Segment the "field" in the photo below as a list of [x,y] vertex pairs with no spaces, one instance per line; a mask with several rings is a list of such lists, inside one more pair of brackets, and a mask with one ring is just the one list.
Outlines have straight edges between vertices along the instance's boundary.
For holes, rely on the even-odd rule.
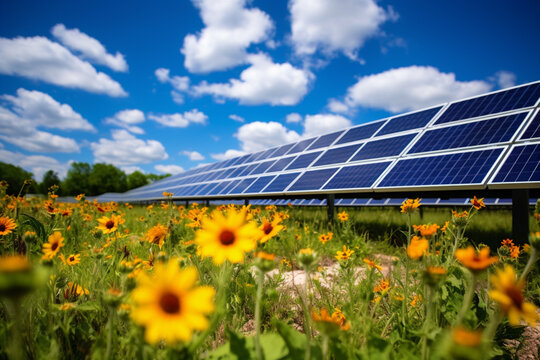
[[53,188],[46,199],[26,199],[2,195],[0,223],[0,300],[0,358],[95,359],[337,359],[459,359],[510,358],[526,353],[538,357],[538,347],[527,347],[527,334],[537,322],[540,297],[537,257],[540,240],[537,212],[531,216],[531,244],[514,244],[511,240],[511,211],[486,208],[480,200],[463,209],[425,207],[420,215],[421,201],[411,199],[400,208],[339,208],[333,225],[327,222],[325,208],[219,206],[210,208],[195,204],[185,208],[170,200],[148,206],[88,202],[81,194],[75,204],[58,203]]

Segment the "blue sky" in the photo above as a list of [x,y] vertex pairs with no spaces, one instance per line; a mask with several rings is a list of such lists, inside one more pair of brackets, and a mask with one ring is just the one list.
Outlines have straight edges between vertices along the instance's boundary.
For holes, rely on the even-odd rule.
[[400,113],[540,79],[540,49],[535,44],[540,34],[539,1],[456,1],[451,3],[432,1],[316,0],[229,0],[104,2],[32,1],[0,2],[0,159],[32,171],[38,180],[48,168],[64,176],[72,161],[113,163],[128,172],[138,169],[150,173],[177,172],[210,162]]

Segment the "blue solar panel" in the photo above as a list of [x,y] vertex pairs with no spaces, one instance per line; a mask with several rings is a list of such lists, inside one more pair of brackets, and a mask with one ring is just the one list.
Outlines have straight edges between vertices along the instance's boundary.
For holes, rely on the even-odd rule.
[[442,107],[443,106],[439,106],[439,107],[417,112],[416,113],[400,116],[390,119],[377,134],[377,136],[389,134],[413,129],[421,128],[427,125],[430,120],[435,116]]
[[439,118],[435,123],[438,124],[470,118],[527,107],[534,106],[540,96],[540,83],[536,83],[529,85],[520,87],[500,92],[486,95],[467,100],[462,101],[452,104]]
[[381,206],[385,205],[388,200],[387,198],[377,199],[373,198],[369,201],[369,205],[376,206]]
[[367,188],[372,186],[373,184],[391,162],[384,162],[344,167],[324,186],[324,189],[338,189],[361,188]]
[[299,142],[294,145],[287,154],[289,155],[301,152],[307,148],[315,139],[316,138],[311,138]]
[[314,165],[315,166],[330,164],[334,164],[346,162],[363,144],[354,144],[356,145],[351,145],[343,147],[337,148],[332,148],[326,151],[317,161]]
[[300,173],[290,173],[286,174],[278,175],[262,192],[266,193],[275,192],[280,192],[284,191],[287,187],[299,174]]
[[229,178],[234,178],[239,176],[239,174],[243,172],[243,171],[249,166],[245,165],[237,168],[233,171],[231,173],[228,177]]
[[527,182],[540,182],[540,144],[533,144],[531,145],[527,145],[515,146],[508,157],[500,168],[493,182],[498,183]]
[[513,136],[525,118],[527,113],[513,114],[515,115],[506,116],[454,126],[426,131],[422,136],[409,151],[409,153],[417,153],[445,149],[457,148],[478,145],[510,141]]
[[238,173],[238,177],[241,177],[249,175],[259,164],[257,162],[256,164],[252,164],[247,166],[244,171],[242,171],[239,175]]
[[279,159],[266,171],[267,173],[277,171],[281,171],[296,157],[292,156],[290,157]]
[[314,159],[318,157],[322,152],[323,151],[319,151],[317,152],[309,153],[298,156],[286,169],[289,170],[291,169],[306,168],[312,163]]
[[274,160],[269,160],[271,161],[267,161],[260,164],[252,171],[251,175],[259,174],[264,172],[276,161]]
[[432,185],[481,184],[488,172],[496,161],[503,150],[499,148],[498,149],[484,150],[418,158],[404,159],[398,160],[397,164],[390,171],[376,188],[387,187],[398,187]]
[[357,198],[359,199],[355,199],[354,204],[355,205],[366,205],[369,201],[371,199],[367,198]]
[[401,198],[390,198],[387,203],[387,205],[400,205],[407,199]]
[[431,204],[435,204],[437,203],[439,199],[437,198],[422,198],[420,202],[422,204],[427,204],[425,205]]
[[228,185],[233,181],[224,181],[222,182],[221,182],[210,191],[209,190],[208,195],[214,195],[218,194]]
[[215,179],[225,170],[217,170],[217,171],[207,174],[206,181],[210,181]]
[[273,153],[279,148],[272,148],[268,150],[267,150],[261,154],[258,158],[254,159],[256,161],[263,160],[268,158],[273,155]]
[[463,198],[450,198],[446,199],[440,199],[438,203],[440,205],[459,205],[466,204],[467,199]]
[[228,192],[228,194],[240,194],[244,192],[256,179],[257,178],[249,178],[241,180],[235,188]]
[[357,127],[349,129],[345,135],[338,140],[337,144],[341,144],[356,141],[365,139],[370,137],[385,123],[380,121],[375,123],[364,125]]
[[229,194],[227,193],[231,190],[239,184],[240,180],[234,180],[230,182],[230,183],[223,187],[222,191],[219,192],[220,196],[221,195]]
[[245,192],[246,193],[259,193],[275,176],[271,175],[273,176],[266,176],[258,178]]
[[320,136],[308,149],[309,150],[317,149],[331,145],[335,140],[337,138],[345,131],[338,131],[340,132],[336,132],[329,134]]
[[288,145],[284,145],[277,149],[272,155],[272,157],[276,157],[280,156],[284,154],[296,144],[286,144]]
[[224,179],[228,177],[235,169],[227,169],[225,170],[215,178],[217,180]]
[[261,156],[265,151],[261,151],[256,153],[251,154],[249,158],[246,161],[246,163],[252,162],[257,160],[257,158]]
[[416,135],[417,134],[410,134],[381,140],[373,141],[366,143],[353,158],[351,161],[356,161],[368,159],[372,159],[384,157],[391,156],[399,155]]
[[208,186],[201,190],[197,195],[207,195],[220,183],[209,183]]
[[339,205],[341,206],[348,205],[352,205],[352,203],[353,203],[355,199],[353,198],[342,198],[344,199],[340,199]]
[[538,112],[523,134],[520,139],[530,139],[540,137],[540,112]]
[[296,191],[315,190],[319,190],[326,182],[339,168],[334,168],[330,169],[315,170],[306,172],[290,187],[288,191]]
[[234,166],[242,164],[251,156],[251,154],[247,154],[247,155],[242,156],[238,158],[234,162],[230,164],[230,166]]

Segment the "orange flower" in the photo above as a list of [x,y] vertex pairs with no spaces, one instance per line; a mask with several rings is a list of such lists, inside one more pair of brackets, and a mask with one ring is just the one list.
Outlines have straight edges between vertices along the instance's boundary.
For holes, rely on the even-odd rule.
[[343,251],[337,251],[336,254],[335,258],[338,260],[348,260],[354,252],[353,250],[349,249],[348,249],[346,245],[343,245]]
[[377,270],[382,271],[382,267],[378,265],[373,261],[366,258],[365,259],[364,257],[363,262],[367,264],[369,268],[373,269],[374,268],[379,269]]
[[415,212],[417,208],[421,205],[420,201],[422,200],[418,198],[414,199],[408,199],[403,202],[401,208],[401,212],[404,213],[411,213]]
[[390,287],[389,285],[389,281],[385,279],[381,279],[379,283],[374,287],[374,292],[382,293],[384,294],[388,291]]
[[477,198],[475,195],[474,198],[469,201],[471,202],[473,207],[477,210],[479,210],[483,207],[485,207],[484,201],[483,200],[484,198],[477,199]]
[[415,236],[411,239],[411,243],[407,247],[407,253],[409,257],[416,260],[423,256],[423,255],[427,254],[429,247],[429,243],[427,239],[418,237],[419,236]]
[[17,226],[17,225],[14,220],[8,217],[0,217],[0,235],[6,235],[12,232]]
[[331,232],[326,233],[328,234],[321,234],[319,237],[319,241],[323,244],[324,244],[332,239],[333,235],[333,233]]
[[454,343],[460,345],[468,347],[475,347],[479,345],[481,341],[482,331],[469,331],[462,327],[458,327],[453,331],[452,336]]
[[341,212],[337,214],[340,221],[344,222],[348,220],[349,218],[348,214],[344,211]]
[[429,225],[413,225],[414,230],[420,232],[421,236],[424,237],[429,238],[435,234],[439,228],[439,225],[435,224],[431,224]]
[[320,331],[324,332],[328,335],[333,333],[338,330],[342,330],[345,331],[350,329],[350,324],[346,323],[345,317],[339,309],[335,309],[334,313],[330,316],[329,312],[324,308],[320,310],[320,315],[313,311],[312,312],[312,317]]
[[490,257],[490,249],[487,247],[482,248],[477,254],[473,246],[469,246],[469,247],[456,250],[455,256],[459,262],[470,270],[474,272],[479,272],[487,268],[492,264],[498,261],[498,257]]

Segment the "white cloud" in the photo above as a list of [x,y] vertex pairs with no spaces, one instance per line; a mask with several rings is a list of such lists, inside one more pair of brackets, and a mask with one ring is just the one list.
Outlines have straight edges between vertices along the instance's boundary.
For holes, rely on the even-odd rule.
[[155,165],[154,168],[158,171],[165,174],[170,174],[172,175],[181,173],[185,171],[181,166],[173,165]]
[[105,47],[96,39],[91,37],[77,29],[68,29],[62,24],[57,24],[51,29],[52,34],[64,45],[71,49],[80,53],[82,57],[95,63],[104,65],[116,71],[126,72],[128,70],[128,66],[122,54],[118,52],[114,55],[108,53]]
[[145,173],[145,171],[141,168],[137,166],[121,166],[120,169],[126,173],[128,175],[136,171],[138,171],[142,173]]
[[32,172],[36,181],[41,181],[44,174],[49,170],[57,172],[60,178],[64,178],[72,161],[61,163],[52,157],[40,155],[25,155],[21,153],[8,151],[9,150],[0,149],[0,158],[4,161],[19,166],[28,171]]
[[247,104],[254,105],[267,103],[273,105],[294,105],[298,103],[308,91],[308,86],[314,75],[308,71],[296,68],[289,63],[278,64],[273,62],[271,58],[264,54],[257,54],[248,56],[248,62],[252,65],[240,74],[240,79],[232,79],[227,83],[219,83],[209,84],[205,82],[193,87],[194,94],[210,94],[220,98],[229,98],[239,100],[240,104]]
[[297,113],[291,113],[286,116],[286,122],[289,123],[300,123],[302,120],[303,119],[301,115]]
[[302,55],[312,55],[318,50],[329,53],[338,51],[353,59],[357,57],[357,52],[369,37],[376,35],[379,31],[379,27],[384,21],[397,19],[397,15],[391,8],[387,11],[377,5],[376,0],[340,0],[338,6],[334,0],[292,0],[288,3],[291,16],[291,39],[294,45],[296,53]]
[[98,71],[89,63],[78,58],[62,46],[43,37],[35,37],[18,37],[14,39],[0,38],[0,73],[10,75],[17,75],[69,88],[76,88],[95,93],[105,94],[115,97],[128,96],[119,83],[113,80],[106,74]]
[[262,42],[268,39],[273,30],[273,23],[267,14],[256,8],[246,8],[246,0],[222,0],[218,1],[208,0],[195,0],[194,5],[199,8],[202,20],[205,26],[198,34],[188,34],[184,39],[184,43],[181,51],[185,58],[184,65],[192,73],[205,73],[218,70],[224,70],[245,63],[247,55],[247,49],[250,45]]
[[153,114],[149,115],[148,118],[168,127],[176,127],[183,128],[187,127],[191,123],[196,123],[205,125],[207,122],[208,116],[201,112],[196,109],[192,109],[194,110],[187,111],[182,114],[178,113],[170,114],[157,115]]
[[240,116],[235,114],[231,114],[230,116],[229,114],[229,119],[230,119],[237,122],[244,123],[245,121],[245,119],[244,118]]
[[159,82],[164,83],[169,83],[177,90],[183,92],[187,91],[189,88],[190,81],[189,77],[185,76],[176,76],[170,77],[170,70],[165,68],[159,68],[155,70],[155,75]]
[[13,134],[9,136],[0,133],[0,139],[15,145],[26,150],[34,152],[44,152],[48,153],[53,152],[72,153],[80,151],[79,144],[73,139],[33,129],[22,137],[21,134]]
[[353,125],[350,120],[339,115],[325,114],[318,114],[316,115],[309,115],[305,116],[303,137],[311,137],[343,129],[349,127]]
[[191,151],[186,150],[181,152],[181,154],[182,154],[189,157],[188,158],[192,161],[201,161],[205,159],[205,157],[200,153],[196,151]]
[[242,151],[249,153],[258,151],[266,148],[296,141],[301,137],[295,131],[289,130],[280,123],[276,122],[263,122],[257,121],[241,126],[235,135],[240,142]]
[[340,101],[335,99],[331,99],[328,104],[327,107],[328,105],[329,110],[335,113],[345,113],[349,112],[350,109],[349,108],[346,104]]
[[393,112],[399,112],[416,109],[475,95],[491,90],[492,85],[484,81],[457,81],[454,73],[443,73],[434,67],[426,66],[409,66],[390,70],[377,74],[361,77],[356,84],[349,88],[344,102],[351,108],[359,106],[383,109]]
[[216,160],[221,161],[231,159],[236,157],[241,156],[246,154],[247,153],[239,150],[230,149],[223,153],[213,154],[211,154],[211,157]]
[[174,102],[179,105],[183,105],[184,103],[184,95],[174,90],[171,91],[171,96]]
[[90,144],[94,157],[94,161],[108,163],[120,166],[123,165],[132,165],[167,159],[168,155],[160,141],[152,140],[143,140],[137,138],[125,130],[121,129],[112,131],[112,139],[101,138],[98,142],[94,142]]
[[493,80],[497,83],[498,87],[502,89],[514,86],[516,85],[516,75],[513,73],[509,71],[500,71],[495,74],[495,75]]
[[105,120],[106,123],[110,124],[124,128],[133,133],[138,134],[144,134],[144,130],[139,127],[133,125],[141,123],[145,121],[145,116],[143,112],[137,109],[128,109],[117,112],[113,117],[107,118]]

